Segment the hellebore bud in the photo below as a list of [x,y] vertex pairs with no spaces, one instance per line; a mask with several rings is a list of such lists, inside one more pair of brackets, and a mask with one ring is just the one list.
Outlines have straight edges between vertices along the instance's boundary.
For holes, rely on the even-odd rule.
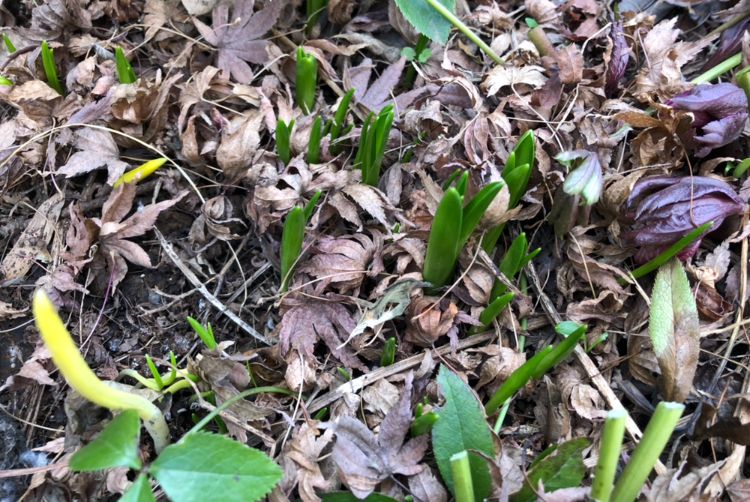
[[561,153],[555,157],[556,160],[567,167],[572,170],[567,176],[563,185],[564,192],[569,195],[582,195],[586,205],[593,205],[598,201],[602,191],[603,179],[602,168],[597,155],[593,152],[582,150],[576,150]]
[[[718,228],[728,216],[741,214],[744,210],[745,206],[731,186],[721,180],[700,176],[676,178],[664,176],[656,176],[642,179],[635,185],[625,205],[625,220],[631,224],[631,230],[622,234],[623,241],[626,245],[638,248],[634,257],[636,263],[645,263],[656,256],[691,231],[707,222],[714,222],[708,233]],[[699,249],[700,237],[676,256],[685,261]]]
[[693,112],[695,118],[693,124],[698,157],[704,157],[715,148],[729,144],[740,136],[748,116],[748,103],[746,95],[742,89],[731,83],[698,85],[688,92],[678,95],[667,101],[668,105],[676,109]]

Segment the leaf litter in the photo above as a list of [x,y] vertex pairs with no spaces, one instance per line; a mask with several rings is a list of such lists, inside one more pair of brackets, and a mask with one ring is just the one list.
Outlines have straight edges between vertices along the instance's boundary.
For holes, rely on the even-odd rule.
[[[97,2],[11,3],[0,15],[17,52],[0,51],[0,74],[14,85],[0,88],[0,328],[9,341],[0,358],[0,406],[20,418],[30,448],[65,439],[63,450],[42,453],[49,462],[88,440],[82,420],[98,427],[103,419],[72,399],[29,323],[31,290],[43,287],[60,308],[96,373],[109,380],[128,367],[144,374],[147,353],[167,372],[170,351],[200,377],[194,387],[165,399],[174,438],[192,426],[189,416],[208,404],[194,392],[210,393],[217,405],[253,387],[284,387],[302,400],[267,392],[233,404],[212,426],[273,456],[286,475],[269,499],[318,501],[344,490],[361,499],[373,493],[401,500],[448,500],[453,486],[446,469],[445,444],[408,432],[415,418],[427,410],[456,414],[456,389],[467,387],[480,442],[471,460],[487,457],[477,486],[500,499],[578,500],[586,496],[607,410],[621,402],[633,418],[630,434],[638,436],[661,399],[685,402],[687,415],[651,481],[649,500],[742,499],[747,492],[748,395],[746,332],[748,205],[746,79],[738,70],[749,64],[747,2],[620,2],[619,13],[593,0],[455,2],[456,13],[505,60],[499,66],[443,21],[427,28],[437,40],[417,56],[418,35],[398,8],[430,13],[428,2],[329,0],[318,21],[308,28],[305,6],[284,0]],[[467,201],[489,182],[501,180],[513,148],[528,129],[536,135],[536,167],[516,208],[506,186],[463,251],[451,284],[439,290],[422,281],[426,245],[436,210],[453,172],[467,170]],[[509,405],[497,434],[480,408],[517,368],[555,340],[554,324],[562,319],[588,324],[583,352],[523,387]],[[496,283],[498,262],[521,231],[541,252],[509,288],[516,296],[490,326],[493,338],[467,349]],[[54,470],[8,486],[11,498],[69,495],[100,499],[123,491],[131,481],[114,472],[108,480]],[[395,106],[379,184],[365,185],[354,163],[365,116],[388,105]],[[304,207],[320,190],[322,194],[307,223],[303,246],[287,293],[279,294],[279,256],[284,219],[295,206]],[[299,45],[315,56],[320,68],[315,109],[306,117],[295,103],[294,52]],[[314,118],[331,119],[347,90],[355,92],[337,144],[324,137],[318,163],[306,162]],[[714,226],[679,253],[685,272],[672,263],[634,283],[629,273],[707,220]],[[148,179],[111,188],[126,169],[163,155],[172,160]],[[37,46],[48,39],[66,92],[62,96],[48,85]],[[277,123],[294,119],[290,163],[283,164],[275,151]],[[220,348],[207,351],[184,320],[187,315],[213,325]],[[122,46],[138,78],[134,84],[119,84],[112,54]],[[692,80],[736,53],[742,62],[712,80]],[[504,225],[496,249],[482,250],[489,229]],[[10,470],[25,468],[20,446],[8,454]],[[597,159],[595,170],[576,169],[570,157]],[[393,364],[382,357],[390,339],[395,340]],[[553,470],[570,480],[562,485],[549,481]],[[455,428],[442,425],[437,434],[455,438]],[[258,347],[248,329],[273,343]],[[327,402],[328,408],[307,412],[309,402]]]

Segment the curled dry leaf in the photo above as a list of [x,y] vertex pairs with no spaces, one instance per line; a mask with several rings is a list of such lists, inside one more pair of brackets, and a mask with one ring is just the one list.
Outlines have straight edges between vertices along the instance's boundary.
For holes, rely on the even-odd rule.
[[375,435],[359,420],[345,416],[340,417],[334,424],[336,439],[332,454],[342,480],[357,498],[364,498],[371,494],[379,483],[395,474],[414,476],[424,469],[419,463],[428,448],[428,435],[423,435],[407,440],[408,432],[412,420],[411,403],[413,374],[409,373],[405,381],[403,393],[396,405],[392,407],[381,424],[379,435]]
[[312,423],[304,422],[293,435],[280,456],[282,468],[284,469],[285,475],[280,486],[288,493],[296,486],[299,491],[300,498],[305,502],[320,502],[321,498],[317,495],[316,489],[326,492],[333,488],[333,482],[325,477],[322,472],[319,459],[324,455],[323,451],[333,439],[334,429],[328,429],[321,435]]
[[312,258],[299,270],[321,280],[316,288],[321,290],[330,284],[335,285],[342,294],[353,291],[358,291],[367,272],[368,266],[376,250],[376,246],[370,238],[363,234],[357,234],[339,238],[323,237],[316,243]]
[[315,360],[314,350],[318,339],[322,340],[337,359],[349,368],[365,368],[355,355],[351,353],[342,345],[356,325],[355,319],[345,306],[338,302],[288,296],[282,302],[282,308],[283,316],[278,328],[279,342],[282,356],[286,356],[290,353],[290,349],[295,349],[308,361]]

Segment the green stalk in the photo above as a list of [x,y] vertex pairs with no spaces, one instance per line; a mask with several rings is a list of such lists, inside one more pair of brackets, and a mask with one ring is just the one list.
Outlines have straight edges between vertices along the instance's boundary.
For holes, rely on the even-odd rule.
[[315,106],[315,102],[317,89],[318,65],[316,58],[312,55],[306,53],[302,47],[297,48],[296,77],[296,100],[305,115],[309,114]]
[[150,355],[146,354],[145,359],[148,367],[151,373],[155,383],[159,390],[163,389],[165,385],[159,372],[153,360]]
[[288,288],[288,284],[291,278],[293,268],[301,253],[306,222],[303,208],[297,206],[292,209],[287,216],[284,225],[282,236],[280,258],[281,280],[281,285],[280,290],[285,293]]
[[534,370],[541,362],[546,357],[554,350],[554,346],[546,346],[525,363],[514,371],[495,393],[485,407],[486,415],[492,415],[498,408],[515,395],[517,391],[523,388],[532,377]]
[[[495,424],[492,431],[496,434],[499,434],[500,430],[501,429],[510,407],[511,400],[507,399],[503,405],[499,413]],[[518,342],[518,349],[519,353],[523,352],[525,347],[525,336],[520,336]],[[522,327],[525,331],[527,327],[527,320],[523,318],[522,323]]]
[[389,366],[393,364],[395,360],[396,346],[396,337],[391,337],[386,341],[381,357],[381,367]]
[[125,56],[123,49],[120,47],[115,48],[115,61],[119,82],[122,84],[131,84],[137,82],[137,77],[130,63]]
[[282,120],[278,120],[275,133],[276,139],[276,150],[279,158],[286,166],[291,159],[291,134],[294,127],[295,121],[291,119],[288,124]]
[[452,477],[454,481],[454,493],[456,502],[474,502],[475,499],[468,452],[464,450],[451,456],[450,460]]
[[[698,227],[687,234],[657,256],[643,265],[637,268],[632,272],[632,276],[637,279],[648,274],[670,260],[707,231],[713,224],[713,220]],[[623,279],[619,279],[620,284],[627,282]]]
[[623,407],[609,412],[605,423],[600,447],[599,456],[591,491],[591,498],[598,502],[608,502],[612,490],[623,441],[624,436],[627,413]]
[[188,315],[187,321],[209,350],[216,349],[217,345],[212,328],[209,322],[205,327],[195,319],[189,316]]
[[742,53],[738,53],[728,58],[722,62],[711,68],[694,79],[690,82],[697,85],[707,83],[717,78],[728,71],[734,68],[742,63]]
[[428,4],[432,7],[452,24],[468,38],[474,43],[489,57],[496,63],[500,65],[504,64],[504,60],[498,55],[466,25],[448,9],[437,0],[426,0]]
[[48,85],[51,87],[61,95],[64,95],[64,89],[58,77],[54,56],[54,51],[48,45],[46,40],[42,42],[41,51],[42,61]]
[[485,212],[499,192],[500,192],[503,186],[503,182],[494,182],[487,185],[480,190],[464,208],[463,215],[461,233],[459,243],[459,249],[462,249],[477,226]]
[[319,115],[313,123],[309,139],[308,147],[307,160],[307,164],[318,164],[320,161],[320,156],[323,124],[322,119]]
[[632,502],[637,498],[653,467],[670,438],[684,410],[684,404],[672,402],[660,402],[648,424],[639,443],[617,482],[610,498],[610,502]]

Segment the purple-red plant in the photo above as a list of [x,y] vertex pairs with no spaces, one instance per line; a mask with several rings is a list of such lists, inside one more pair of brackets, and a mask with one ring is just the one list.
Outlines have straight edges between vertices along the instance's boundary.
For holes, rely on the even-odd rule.
[[697,157],[704,157],[715,148],[729,144],[740,136],[748,116],[748,103],[746,95],[742,89],[731,83],[698,85],[689,91],[678,95],[667,101],[668,105],[676,109],[690,111],[694,116],[693,128]]
[[[709,222],[714,222],[708,233],[718,228],[727,217],[740,214],[744,211],[745,205],[730,185],[720,180],[701,176],[676,178],[664,176],[655,176],[640,180],[634,187],[625,205],[625,219],[631,226],[631,230],[622,234],[623,242],[627,245],[637,248],[634,258],[637,263],[645,263],[656,256],[695,228]],[[678,254],[678,258],[686,260],[696,252],[701,242],[700,237]]]
[[630,57],[630,52],[621,22],[616,22],[612,24],[610,35],[613,45],[609,63],[607,67],[605,79],[605,92],[608,97],[614,97],[622,83]]

